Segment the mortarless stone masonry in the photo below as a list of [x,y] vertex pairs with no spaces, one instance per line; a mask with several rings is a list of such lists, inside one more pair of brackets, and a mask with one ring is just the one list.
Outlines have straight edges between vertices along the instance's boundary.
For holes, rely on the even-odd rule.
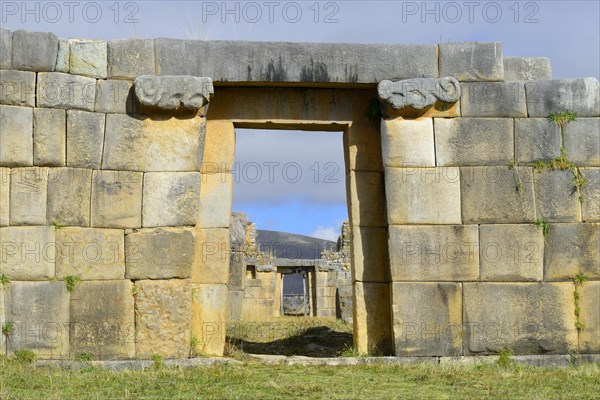
[[[338,293],[352,292],[354,339],[358,352],[427,356],[490,354],[508,347],[514,354],[600,352],[599,196],[600,86],[596,78],[552,80],[549,59],[504,57],[501,43],[446,43],[438,45],[367,45],[188,41],[170,39],[105,41],[61,39],[52,33],[0,30],[0,274],[12,281],[0,290],[0,321],[22,322],[24,327],[60,324],[62,340],[34,342],[27,337],[1,337],[2,352],[28,348],[42,358],[70,358],[85,353],[99,359],[138,358],[158,353],[166,357],[186,357],[193,341],[207,354],[223,354],[227,320],[246,317],[250,312],[237,308],[251,292],[256,306],[276,308],[277,302],[265,295],[276,289],[275,271],[261,266],[260,279],[244,279],[243,263],[236,260],[235,219],[230,218],[236,126],[343,131],[346,165],[351,271],[335,278],[327,268],[315,272],[315,279],[324,284],[347,282]],[[315,304],[328,316],[336,313],[329,303],[336,293],[324,286]],[[577,119],[561,128],[547,120],[549,113],[577,112]],[[580,273],[588,279],[580,286],[580,321],[576,321],[572,279]],[[573,165],[564,170],[541,167],[562,155]]]

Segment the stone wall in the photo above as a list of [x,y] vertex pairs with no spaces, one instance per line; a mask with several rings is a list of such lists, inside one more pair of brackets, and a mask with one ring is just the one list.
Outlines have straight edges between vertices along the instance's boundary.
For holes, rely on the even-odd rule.
[[[65,358],[88,354],[95,358],[145,358],[156,352],[166,357],[184,357],[192,350],[222,355],[230,284],[230,221],[236,127],[343,131],[350,221],[354,338],[358,351],[427,356],[491,353],[507,347],[515,353],[600,353],[600,214],[599,85],[597,79],[552,80],[548,59],[503,57],[501,43],[448,43],[437,45],[359,45],[209,42],[164,39],[107,41],[60,39],[50,33],[0,30],[0,321],[6,333],[0,336],[3,352],[30,348],[42,358]],[[576,120],[560,125],[548,122],[550,113],[576,112]]]
[[[495,353],[507,348],[516,354],[600,353],[599,305],[600,301],[600,180],[600,112],[599,87],[597,79],[549,80],[549,67],[539,69],[539,63],[505,59],[488,51],[485,44],[440,44],[440,74],[458,79],[382,82],[379,87],[384,115],[381,125],[386,194],[395,354],[399,356],[451,356]],[[576,112],[576,120],[562,124],[550,121],[550,114]],[[462,55],[465,51],[481,55],[466,65]],[[583,275],[587,280],[581,284],[573,282]]]
[[[2,351],[9,354],[19,349],[32,349],[40,358],[71,358],[85,353],[96,359],[149,358],[154,352],[170,358],[188,357],[191,342],[199,342],[198,350],[211,351],[211,344],[204,331],[216,332],[214,327],[193,326],[192,315],[202,314],[202,309],[219,295],[205,287],[213,278],[204,272],[215,264],[215,269],[229,266],[220,256],[222,242],[228,244],[228,219],[219,226],[205,222],[200,226],[197,221],[204,216],[199,207],[206,175],[201,173],[206,121],[203,108],[170,110],[158,107],[151,112],[140,111],[144,105],[133,94],[133,78],[144,73],[154,74],[154,60],[148,56],[147,41],[104,42],[100,41],[59,40],[54,34],[2,30],[2,44],[9,49],[0,71],[0,275],[4,279],[0,295],[0,321],[13,332],[2,336]],[[202,319],[215,325],[219,318]],[[157,81],[158,87],[164,89],[164,82]]]

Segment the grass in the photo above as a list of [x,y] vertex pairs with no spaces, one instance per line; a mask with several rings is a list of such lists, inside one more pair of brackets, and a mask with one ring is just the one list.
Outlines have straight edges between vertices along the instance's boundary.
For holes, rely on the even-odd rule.
[[544,237],[548,235],[550,228],[550,226],[548,222],[544,220],[540,219],[536,219],[534,223],[537,226],[542,228],[543,235]]
[[578,289],[583,285],[583,283],[587,281],[587,277],[582,273],[578,273],[572,280],[574,287],[573,298],[574,296],[574,312],[576,320],[575,323],[575,327],[577,331],[581,331],[585,329],[585,324],[581,321],[580,317],[581,311],[581,294]]
[[81,277],[73,275],[69,275],[64,278],[65,285],[68,292],[72,292],[74,289],[76,284],[81,281]]
[[255,354],[274,354],[290,356],[297,355],[316,357],[334,357],[339,356],[353,345],[351,327],[342,321],[334,318],[290,317],[285,317],[263,322],[236,322],[228,325],[227,350],[229,356],[244,356],[240,352]]
[[569,123],[576,120],[577,116],[577,113],[573,112],[567,110],[567,111],[553,113],[548,116],[548,120],[553,123],[560,126],[562,128]]
[[10,279],[5,274],[1,274],[0,277],[0,284],[1,286],[5,286],[9,284],[10,284]]
[[592,399],[596,398],[600,387],[600,364],[590,364],[564,368],[525,367],[513,364],[502,366],[492,364],[467,366],[427,364],[393,366],[389,365],[327,366],[287,366],[267,365],[253,362],[240,365],[222,365],[184,369],[174,367],[150,368],[144,371],[131,371],[115,372],[90,368],[79,370],[66,370],[55,367],[36,367],[0,356],[0,398],[7,400],[22,399],[42,399],[46,400],[69,399],[253,399],[410,399]]

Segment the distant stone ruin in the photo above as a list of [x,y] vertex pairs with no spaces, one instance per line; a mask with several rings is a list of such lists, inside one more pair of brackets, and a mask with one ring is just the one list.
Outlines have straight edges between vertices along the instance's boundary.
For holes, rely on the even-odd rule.
[[[246,279],[232,264],[232,199],[235,128],[287,129],[343,132],[349,218],[354,345],[359,353],[433,357],[493,354],[507,348],[514,354],[600,354],[600,86],[596,78],[553,80],[548,58],[505,57],[499,42],[447,43],[436,45],[370,45],[127,39],[114,41],[59,39],[54,33],[0,30],[0,288],[0,348],[9,355],[20,349],[32,350],[42,359],[69,359],[85,354],[97,359],[149,358],[155,353],[167,358],[186,358],[192,349],[213,355],[223,355],[228,320],[240,309],[227,310],[249,292],[249,282],[272,285],[274,272],[261,272],[256,262],[256,278]],[[315,279],[324,281],[323,296],[314,296],[311,310],[333,315],[333,272],[319,271],[316,264]]]
[[[245,213],[232,213],[230,234],[232,246],[229,275],[228,321],[263,321],[286,315],[296,315],[320,317],[335,317],[352,324],[352,284],[350,268],[350,232],[348,222],[343,224],[336,251],[325,249],[315,249],[314,254],[321,254],[319,259],[282,258],[274,256],[280,250],[295,245],[291,243],[263,243],[261,249],[257,244],[255,223],[249,222]],[[297,276],[303,282],[296,294],[288,294],[284,288],[284,281]]]

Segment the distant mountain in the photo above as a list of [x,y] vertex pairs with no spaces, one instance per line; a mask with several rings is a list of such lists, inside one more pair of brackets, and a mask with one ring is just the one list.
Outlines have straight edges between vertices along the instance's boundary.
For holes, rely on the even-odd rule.
[[257,230],[257,243],[262,251],[268,252],[271,248],[274,256],[278,258],[299,259],[319,259],[322,251],[326,249],[335,251],[337,246],[336,242],[316,238],[307,236],[283,232],[264,230]]

